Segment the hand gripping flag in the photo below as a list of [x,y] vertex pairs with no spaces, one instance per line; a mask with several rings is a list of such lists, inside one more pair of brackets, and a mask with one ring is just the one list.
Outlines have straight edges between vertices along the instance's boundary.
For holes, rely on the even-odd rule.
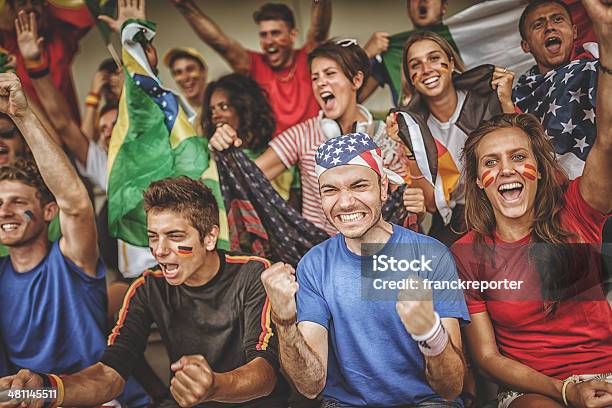
[[[461,155],[461,149],[457,149],[457,144],[446,146],[441,139],[434,137],[426,123],[430,113],[418,92],[406,107],[391,110],[397,113],[397,119],[399,130],[399,135],[413,156],[423,176],[434,188],[434,194],[437,209],[446,225],[451,221],[452,209],[450,196],[460,179],[463,166],[458,159]],[[481,122],[489,119],[501,112],[501,107],[496,94],[490,86],[494,69],[494,65],[483,65],[460,74],[453,74],[453,82],[456,89],[466,92],[465,101],[455,125],[467,135],[477,128]]]

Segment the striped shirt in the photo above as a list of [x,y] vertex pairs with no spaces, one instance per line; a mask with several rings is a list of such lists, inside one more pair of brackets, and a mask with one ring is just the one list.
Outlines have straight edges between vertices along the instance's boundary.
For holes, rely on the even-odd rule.
[[[301,172],[302,195],[303,199],[302,206],[302,213],[303,217],[332,236],[339,232],[329,223],[322,209],[318,181],[315,170],[316,165],[315,156],[317,148],[327,140],[320,127],[320,121],[318,117],[313,117],[286,130],[270,141],[269,145],[276,153],[287,168],[297,164]],[[382,147],[384,164],[400,174],[405,173],[396,167],[401,166],[399,159],[400,145],[389,138],[386,134],[386,127],[382,121],[375,121],[373,139]],[[393,144],[392,148],[384,149],[383,144]]]

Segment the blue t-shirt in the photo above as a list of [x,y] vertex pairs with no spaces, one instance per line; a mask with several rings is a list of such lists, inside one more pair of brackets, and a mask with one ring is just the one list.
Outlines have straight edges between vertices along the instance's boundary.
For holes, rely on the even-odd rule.
[[[427,383],[424,371],[424,358],[416,343],[407,332],[396,311],[396,292],[386,300],[370,300],[362,290],[362,285],[370,285],[372,281],[366,272],[362,279],[362,262],[370,263],[373,257],[361,257],[351,252],[347,247],[343,236],[339,234],[311,249],[299,262],[296,273],[299,286],[297,294],[298,321],[310,321],[321,325],[329,331],[329,347],[327,380],[323,393],[324,399],[337,401],[344,404],[356,406],[390,406],[404,404],[416,404],[429,400],[442,400]],[[434,281],[456,281],[458,277],[452,256],[446,247],[434,239],[393,224],[393,233],[389,241],[376,255],[386,254],[391,248],[401,248],[404,259],[430,259],[425,271],[419,272],[418,276]],[[462,290],[433,290],[434,308],[441,317],[460,318],[460,323],[469,322],[469,317]]]
[[[0,354],[0,377],[9,375],[22,368],[45,373],[68,374],[79,371],[97,362],[105,349],[106,316],[107,302],[104,265],[99,261],[95,278],[88,275],[62,254],[58,240],[53,243],[47,256],[35,267],[29,271],[20,273],[15,271],[8,256],[0,258],[0,353],[5,352],[7,362],[3,366]],[[136,382],[129,381],[120,400],[129,401],[131,406],[143,406],[149,402],[149,398]]]

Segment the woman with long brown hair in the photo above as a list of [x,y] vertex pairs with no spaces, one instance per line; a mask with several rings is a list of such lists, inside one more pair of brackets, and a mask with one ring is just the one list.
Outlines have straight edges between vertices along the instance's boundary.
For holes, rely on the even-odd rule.
[[[587,159],[583,176],[570,183],[555,158],[554,150],[538,120],[530,114],[509,114],[496,117],[482,125],[467,138],[464,151],[466,190],[465,222],[471,231],[452,246],[461,280],[480,283],[481,290],[469,289],[466,296],[472,322],[465,330],[469,350],[478,367],[501,386],[498,396],[499,407],[561,407],[560,402],[576,407],[606,407],[612,403],[612,334],[612,312],[603,292],[601,270],[601,234],[604,222],[612,209],[612,186],[609,181],[612,174],[609,158],[612,153],[612,133],[602,130]],[[603,114],[602,125],[610,125],[609,111]]]
[[[436,33],[424,31],[414,34],[406,42],[403,55],[403,106],[398,110],[401,114],[397,121],[415,124],[410,132],[402,123],[399,130],[400,137],[413,153],[410,167],[414,185],[425,190],[427,210],[434,215],[430,235],[449,245],[460,237],[463,227],[464,184],[461,175],[460,153],[468,134],[478,126],[480,122],[502,112],[514,112],[511,96],[513,74],[503,68],[485,65],[467,71],[460,57],[447,41]],[[395,134],[396,115],[392,114],[387,122],[389,135]]]

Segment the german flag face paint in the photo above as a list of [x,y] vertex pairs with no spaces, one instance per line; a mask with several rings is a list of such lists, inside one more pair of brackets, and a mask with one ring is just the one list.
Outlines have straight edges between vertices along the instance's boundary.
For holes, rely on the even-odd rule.
[[448,64],[444,62],[440,62],[440,70],[444,72],[448,72],[449,70],[449,64]]
[[177,248],[177,254],[182,257],[189,257],[193,256],[193,248],[189,246],[180,246],[180,244]]
[[481,177],[482,183],[484,187],[485,188],[489,187],[493,182],[495,178],[496,177],[492,174],[492,170],[488,170],[484,172]]
[[532,165],[528,163],[527,162],[524,166],[524,170],[523,170],[522,174],[525,178],[529,180],[534,181],[537,179],[537,169]]

